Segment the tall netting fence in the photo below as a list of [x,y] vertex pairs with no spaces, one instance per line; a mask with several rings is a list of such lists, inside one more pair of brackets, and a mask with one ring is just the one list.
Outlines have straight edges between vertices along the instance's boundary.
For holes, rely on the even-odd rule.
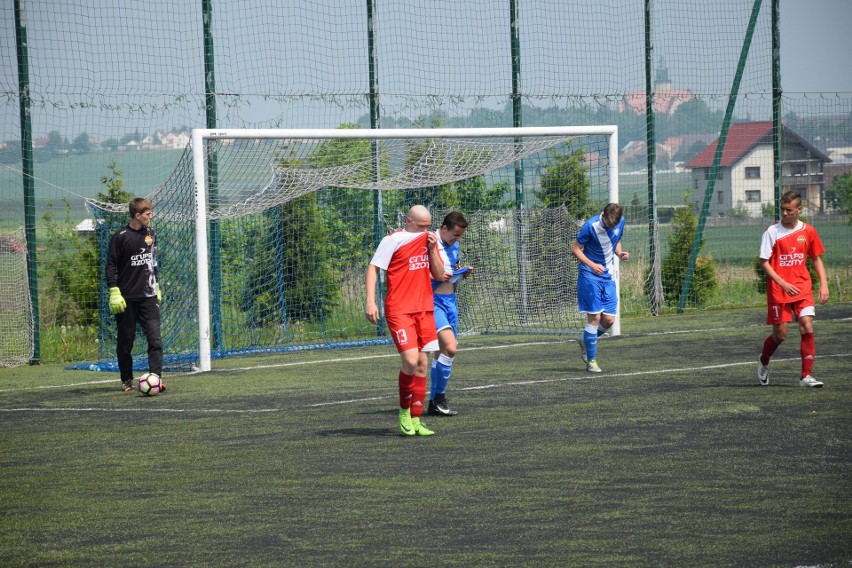
[[[833,298],[849,299],[849,177],[843,175],[852,158],[852,93],[786,93],[781,100],[782,127],[773,124],[772,0],[729,0],[702,2],[607,0],[595,2],[534,1],[398,2],[319,0],[310,3],[218,0],[133,2],[18,0],[0,5],[0,238],[12,248],[28,247],[28,279],[16,277],[18,257],[0,251],[1,319],[25,339],[12,341],[14,354],[0,353],[0,361],[28,359],[83,361],[98,358],[104,308],[99,253],[100,230],[85,200],[125,202],[132,196],[157,196],[173,175],[189,142],[190,128],[483,127],[614,124],[619,126],[620,198],[629,222],[624,243],[633,256],[622,268],[622,314],[632,317],[671,311],[760,305],[764,301],[754,264],[761,232],[775,218],[776,174],[771,151],[780,135],[782,188],[803,192],[806,216],[824,237]],[[519,192],[512,182],[499,206],[532,211],[545,208],[531,185]],[[718,164],[713,150],[721,139],[726,142]],[[700,231],[701,248],[693,255],[689,249]],[[27,301],[6,300],[25,289]],[[19,305],[27,306],[33,317],[20,317]]]

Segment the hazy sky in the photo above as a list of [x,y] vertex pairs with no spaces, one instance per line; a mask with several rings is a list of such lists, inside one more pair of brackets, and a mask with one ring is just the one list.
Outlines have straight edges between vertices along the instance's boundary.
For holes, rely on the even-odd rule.
[[785,93],[806,92],[852,92],[852,0],[780,0],[781,68],[782,87]]
[[[56,129],[73,135],[82,129],[99,138],[119,135],[128,129],[150,130],[200,123],[197,100],[203,79],[200,35],[180,33],[179,26],[197,26],[198,5],[168,0],[120,3],[113,0],[29,0],[30,78],[37,90],[57,99],[57,106],[37,110],[34,125],[37,137]],[[360,107],[344,111],[307,100],[287,106],[265,94],[354,93],[366,89],[364,7],[363,0],[239,0],[217,1],[223,45],[217,46],[217,88],[223,92],[253,93],[242,106],[221,107],[219,123],[249,126],[334,126],[365,111]],[[380,36],[381,82],[386,109],[397,109],[392,93],[411,93],[410,86],[441,95],[505,94],[510,85],[509,73],[482,73],[496,56],[508,59],[507,35],[494,34],[508,14],[495,10],[464,42],[458,39],[459,23],[495,0],[379,0],[396,9],[389,12],[404,32],[420,35],[400,39],[399,34]],[[522,0],[529,26],[543,31],[540,38],[525,36],[523,59],[535,60],[536,50],[572,53],[591,70],[572,74],[563,59],[539,57],[539,65],[522,65],[523,88],[533,96],[558,92],[615,94],[644,87],[642,0],[602,3],[629,9],[629,13],[598,12],[599,0],[552,0],[548,3]],[[712,0],[686,0],[683,13],[657,22],[656,50],[665,57],[676,87],[719,96],[710,103],[722,109],[735,69],[742,33],[753,0],[735,0],[720,4]],[[852,0],[781,0],[781,76],[784,93],[792,98],[797,93],[852,93]],[[16,94],[17,80],[12,2],[0,2],[0,90]],[[742,92],[770,92],[766,51],[751,59],[741,88]],[[294,21],[307,6],[330,21],[326,25],[356,48],[312,34]],[[0,141],[17,137],[16,97],[0,108]],[[413,40],[442,42],[450,48],[433,63]],[[767,21],[772,0],[762,0],[760,50],[768,47]],[[707,30],[702,27],[702,14],[709,18],[727,17],[730,9],[736,22]],[[240,16],[254,2],[272,16],[262,23]],[[88,102],[91,93],[105,109],[75,110],[70,123],[68,105]],[[131,117],[123,105],[150,105],[168,115],[158,119],[143,106]],[[120,25],[110,25],[112,12],[97,9],[100,4],[122,7]],[[422,24],[416,27],[401,17],[400,3],[408,5]],[[598,42],[594,22],[604,25],[613,42]],[[197,97],[173,106],[172,93],[191,93]],[[576,22],[570,34],[560,34],[556,26],[567,19]],[[761,98],[751,99],[763,110],[745,113],[757,118],[769,113]],[[481,101],[482,107],[505,105],[505,97]],[[294,54],[293,60],[271,56],[275,49]],[[351,62],[343,73],[337,63],[343,58]],[[429,20],[433,2],[443,8]],[[421,108],[397,110],[415,117]],[[89,36],[73,37],[70,33],[90,30]],[[713,53],[714,41],[722,41],[720,53]],[[148,14],[148,4],[162,7]],[[148,25],[133,25],[144,16]],[[464,48],[466,57],[453,59]],[[812,105],[797,112],[818,110]],[[299,58],[314,62],[306,67]]]

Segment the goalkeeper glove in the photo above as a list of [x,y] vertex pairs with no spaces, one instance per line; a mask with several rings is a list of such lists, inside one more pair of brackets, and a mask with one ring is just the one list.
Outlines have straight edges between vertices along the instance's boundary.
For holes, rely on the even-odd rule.
[[162,293],[160,288],[159,283],[155,283],[154,286],[155,293],[157,298],[158,302],[162,302]]
[[117,287],[113,287],[109,289],[110,293],[109,302],[109,309],[112,314],[119,314],[124,312],[126,308],[126,302],[121,293],[120,289]]

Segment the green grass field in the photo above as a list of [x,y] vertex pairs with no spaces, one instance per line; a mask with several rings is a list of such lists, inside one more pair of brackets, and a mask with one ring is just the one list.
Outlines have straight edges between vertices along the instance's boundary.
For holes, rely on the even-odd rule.
[[[770,221],[766,220],[766,224],[754,222],[750,225],[719,227],[706,226],[704,230],[705,245],[701,254],[712,254],[718,263],[749,267],[759,252],[761,238]],[[824,261],[828,268],[838,268],[849,267],[852,261],[852,227],[845,219],[839,218],[831,223],[820,219],[815,225],[825,248]],[[638,251],[644,255],[648,255],[648,230],[646,226],[628,226],[622,244],[625,250]],[[672,225],[661,225],[659,231],[660,235],[659,240],[661,255],[665,256],[669,249],[668,240],[672,232]]]
[[755,359],[767,332],[762,309],[624,320],[622,337],[602,339],[598,352],[603,375],[586,374],[574,341],[551,337],[464,336],[447,396],[460,415],[427,421],[437,434],[430,438],[403,438],[395,420],[397,357],[389,347],[306,352],[214,362],[214,373],[166,376],[169,391],[153,399],[119,392],[117,375],[66,370],[54,365],[0,370],[0,565],[7,566],[495,566],[848,566],[852,561],[852,348],[852,303],[818,307],[816,376],[827,384],[822,390],[799,388],[798,334],[794,330],[775,356],[769,388],[756,385]]

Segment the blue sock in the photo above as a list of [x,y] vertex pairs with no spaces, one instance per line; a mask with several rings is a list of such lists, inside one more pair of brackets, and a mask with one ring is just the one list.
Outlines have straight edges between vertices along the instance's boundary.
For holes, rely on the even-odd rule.
[[605,328],[599,325],[597,329],[597,336],[599,337],[603,335],[607,332],[607,328]]
[[444,394],[446,390],[451,374],[451,369],[453,358],[441,354],[437,360],[436,369],[438,377],[437,378],[437,385],[436,394]]
[[437,369],[437,359],[434,359],[431,366],[430,379],[431,383],[430,390],[430,400],[434,399],[437,392],[438,385],[439,379],[439,375]]
[[586,349],[586,356],[589,361],[596,359],[596,349],[598,334],[598,327],[588,323],[584,328],[584,342]]

